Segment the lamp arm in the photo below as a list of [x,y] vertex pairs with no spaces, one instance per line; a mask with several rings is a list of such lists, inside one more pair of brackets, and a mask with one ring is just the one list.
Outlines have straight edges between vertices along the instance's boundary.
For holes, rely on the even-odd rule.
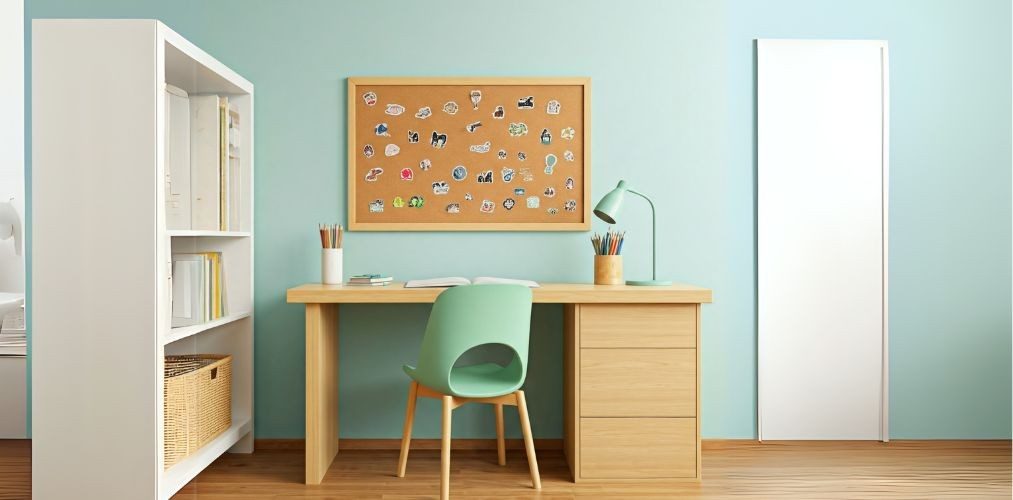
[[626,188],[627,191],[641,197],[647,201],[651,209],[652,219],[652,280],[656,280],[656,219],[655,206],[649,197],[632,189]]

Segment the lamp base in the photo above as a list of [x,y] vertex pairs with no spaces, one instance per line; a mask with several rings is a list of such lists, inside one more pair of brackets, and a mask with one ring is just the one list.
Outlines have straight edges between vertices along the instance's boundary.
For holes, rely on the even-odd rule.
[[669,280],[630,280],[626,281],[626,285],[637,286],[667,286],[673,283]]

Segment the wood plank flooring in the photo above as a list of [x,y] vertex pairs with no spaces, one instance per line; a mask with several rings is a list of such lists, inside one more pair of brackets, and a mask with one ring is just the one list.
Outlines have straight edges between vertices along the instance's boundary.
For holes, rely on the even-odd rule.
[[[538,498],[542,499],[609,498],[647,498],[866,499],[1007,499],[1011,498],[1011,453],[1009,441],[895,441],[887,444],[867,442],[794,442],[704,441],[703,482],[639,483],[571,483],[561,451],[551,449],[538,452],[543,485],[541,493],[532,489],[523,450],[509,450],[506,467],[497,466],[495,450],[460,450],[453,453],[451,488],[452,498]],[[390,499],[435,498],[439,491],[439,452],[435,450],[412,451],[405,479],[394,477],[397,450],[342,450],[319,486],[303,485],[303,455],[300,449],[261,450],[251,455],[225,455],[175,496],[179,500],[235,500],[273,498],[348,499]],[[25,441],[0,441],[0,499],[28,499],[30,480],[30,449]]]

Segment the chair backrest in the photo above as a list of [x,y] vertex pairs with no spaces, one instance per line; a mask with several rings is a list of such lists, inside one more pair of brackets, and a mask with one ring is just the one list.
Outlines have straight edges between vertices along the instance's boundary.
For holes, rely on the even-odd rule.
[[524,381],[528,355],[532,298],[531,289],[518,285],[484,284],[460,286],[447,289],[438,296],[430,314],[423,340],[416,374],[420,383],[447,394],[455,393],[450,386],[450,373],[456,361],[467,351],[478,346],[488,344],[503,344],[514,352],[514,359],[509,365],[519,366],[520,381]]

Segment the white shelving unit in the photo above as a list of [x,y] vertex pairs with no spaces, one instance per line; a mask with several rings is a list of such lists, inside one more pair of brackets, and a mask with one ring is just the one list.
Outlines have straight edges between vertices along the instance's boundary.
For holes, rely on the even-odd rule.
[[[253,444],[253,85],[157,20],[33,20],[32,64],[33,204],[33,450],[33,498],[168,499],[224,452],[252,452]],[[165,86],[167,82],[191,94],[225,94],[241,115],[240,227],[233,231],[167,230],[165,208]],[[165,354],[216,353],[232,355],[232,427],[184,460],[163,469],[163,367]],[[171,253],[222,252],[228,315],[210,323],[171,329]]]

